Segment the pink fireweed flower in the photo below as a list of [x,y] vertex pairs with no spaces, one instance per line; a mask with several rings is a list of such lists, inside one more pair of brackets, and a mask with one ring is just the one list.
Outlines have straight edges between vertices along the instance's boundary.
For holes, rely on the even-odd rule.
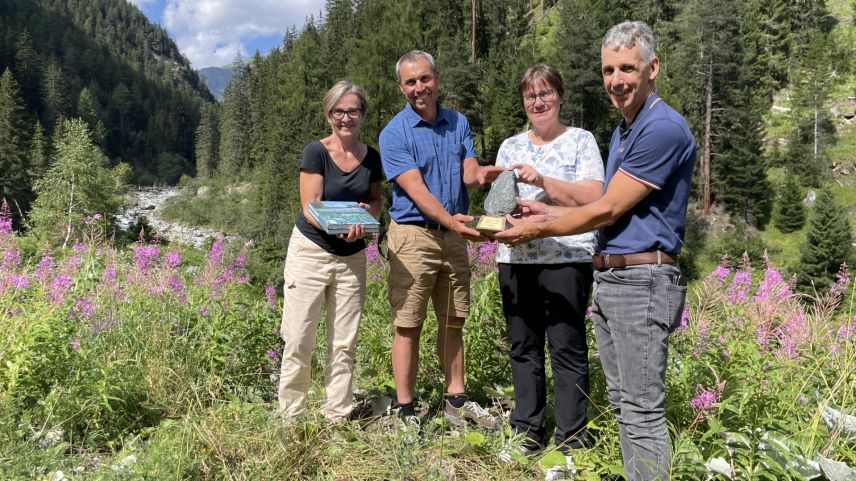
[[41,281],[46,281],[52,274],[55,267],[54,258],[51,256],[43,256],[40,260],[37,268],[34,273],[33,276]]
[[478,249],[477,267],[484,269],[492,268],[494,263],[498,246],[498,242],[494,241],[490,241],[481,243]]
[[217,240],[219,241],[214,242],[211,247],[208,254],[208,261],[212,263],[217,263],[221,262],[223,254],[223,241]]
[[265,294],[267,305],[272,308],[277,308],[278,304],[276,294],[276,288],[272,283],[268,283],[265,288]]
[[728,255],[724,255],[720,261],[719,265],[704,279],[705,282],[717,287],[724,285],[730,273],[729,263],[730,263]]
[[67,272],[72,272],[76,270],[80,265],[82,261],[78,255],[71,255],[67,260],[63,268]]
[[841,264],[839,271],[836,276],[835,282],[830,285],[829,290],[831,295],[836,297],[844,294],[847,290],[849,283],[848,268],[846,262]]
[[679,328],[682,330],[685,330],[689,328],[690,314],[689,309],[684,309],[681,315]]
[[176,268],[180,266],[182,262],[182,257],[180,253],[173,251],[169,251],[166,255],[165,259],[165,263],[167,267],[172,268]]
[[704,388],[700,385],[697,385],[695,389],[697,395],[690,401],[690,408],[698,414],[709,416],[713,414],[716,403],[720,401],[721,395],[725,386],[725,382],[723,381],[712,387]]
[[790,297],[793,293],[790,285],[785,283],[780,273],[770,261],[765,251],[764,259],[766,267],[765,269],[764,278],[759,285],[757,290],[753,297],[753,300],[760,301],[772,300],[776,301],[780,301]]
[[0,234],[7,234],[12,233],[12,219],[11,212],[9,208],[8,203],[4,197],[2,204],[0,204]]
[[3,268],[11,270],[17,267],[21,264],[22,260],[21,253],[16,250],[12,249],[5,252],[3,256],[2,260],[0,260],[0,268]]
[[117,268],[112,265],[107,266],[103,272],[99,282],[102,285],[113,287],[117,286]]
[[274,349],[269,349],[266,354],[269,359],[273,361],[277,361],[280,357],[280,354],[278,350]]
[[75,338],[71,339],[69,343],[69,345],[73,350],[78,351],[80,350],[80,345],[79,340],[76,336]]
[[751,270],[747,269],[741,269],[736,272],[728,289],[729,297],[729,304],[735,305],[744,303],[747,299],[748,292],[751,285]]
[[244,267],[246,264],[246,256],[242,255],[240,255],[236,257],[234,264],[237,267]]
[[13,274],[9,276],[9,285],[14,288],[20,290],[27,289],[30,285],[29,276],[25,273],[18,275]]
[[49,292],[48,297],[52,303],[57,304],[61,303],[65,298],[66,294],[70,288],[72,283],[71,277],[65,273],[60,273],[55,276],[50,284],[47,288]]
[[372,263],[376,262],[379,256],[379,249],[376,238],[374,238],[367,244],[365,252],[367,263]]
[[700,385],[695,388],[699,394],[690,401],[691,408],[695,411],[706,411],[712,408],[718,401],[716,393],[711,390],[702,390]]
[[94,311],[95,307],[92,302],[92,301],[87,298],[81,298],[76,301],[74,309],[80,317],[87,319],[91,317]]
[[76,242],[78,243],[73,244],[72,249],[73,253],[80,254],[86,251],[86,247],[84,243],[80,242]]
[[158,246],[153,244],[151,245],[139,245],[134,247],[133,263],[142,271],[144,271],[155,266],[159,260],[160,250]]
[[849,323],[848,323],[841,326],[838,330],[837,334],[837,338],[841,341],[847,341],[853,337],[853,334],[856,333],[856,315]]

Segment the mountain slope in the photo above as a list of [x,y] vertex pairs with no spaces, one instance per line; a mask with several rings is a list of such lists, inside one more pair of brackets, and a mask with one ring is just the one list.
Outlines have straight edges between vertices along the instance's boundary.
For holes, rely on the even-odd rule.
[[0,72],[9,67],[20,87],[29,122],[24,137],[31,137],[37,121],[43,126],[49,138],[61,118],[80,117],[87,121],[98,144],[113,162],[122,161],[130,163],[134,170],[134,181],[140,183],[175,182],[182,173],[192,173],[194,132],[198,121],[200,104],[214,100],[201,79],[162,28],[149,22],[139,9],[123,0],[40,0],[2,0],[0,8]]

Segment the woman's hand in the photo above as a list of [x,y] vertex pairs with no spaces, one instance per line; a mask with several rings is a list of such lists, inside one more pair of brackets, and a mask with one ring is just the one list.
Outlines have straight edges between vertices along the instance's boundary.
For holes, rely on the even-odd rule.
[[363,224],[354,224],[351,225],[347,234],[339,234],[339,238],[344,240],[347,242],[352,242],[365,238],[366,234]]
[[515,164],[510,167],[516,171],[518,181],[528,184],[543,188],[543,184],[544,180],[542,175],[532,166],[527,164]]

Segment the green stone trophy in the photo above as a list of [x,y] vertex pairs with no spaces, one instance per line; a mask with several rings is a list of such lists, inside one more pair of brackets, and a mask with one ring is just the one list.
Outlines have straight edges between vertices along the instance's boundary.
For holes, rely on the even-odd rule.
[[502,172],[492,184],[489,192],[484,202],[484,207],[487,214],[479,217],[475,229],[485,235],[490,236],[509,227],[506,219],[506,215],[511,213],[517,208],[516,199],[519,195],[515,172],[510,170]]

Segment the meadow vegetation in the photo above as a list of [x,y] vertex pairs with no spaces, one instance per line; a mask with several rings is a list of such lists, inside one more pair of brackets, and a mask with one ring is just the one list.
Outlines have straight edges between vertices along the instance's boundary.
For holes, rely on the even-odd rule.
[[[496,455],[511,437],[507,428],[491,432],[453,428],[436,415],[442,396],[442,379],[433,346],[435,318],[430,314],[422,348],[418,388],[425,428],[417,443],[406,442],[387,416],[372,416],[342,424],[329,424],[314,410],[293,422],[283,422],[275,413],[275,390],[282,339],[278,336],[281,305],[274,285],[256,285],[249,275],[247,253],[216,242],[203,254],[142,240],[125,251],[114,248],[104,237],[104,220],[87,217],[72,248],[35,254],[20,250],[22,239],[12,232],[7,218],[0,218],[0,379],[0,480],[269,480],[449,480],[540,479],[543,468],[553,462],[552,447],[542,456],[501,462]],[[809,298],[794,292],[794,283],[764,256],[723,262],[693,285],[681,327],[673,336],[668,373],[668,418],[673,441],[675,480],[728,479],[762,480],[811,479],[820,456],[856,466],[853,438],[822,418],[827,407],[852,414],[856,399],[856,326],[849,275],[844,267],[829,288]],[[473,307],[466,330],[468,391],[506,420],[511,394],[508,355],[492,243],[471,246]],[[371,243],[368,294],[358,346],[357,400],[381,413],[389,403],[393,385],[389,363],[391,329],[385,293],[386,263]],[[588,428],[594,436],[592,446],[574,454],[579,479],[598,480],[621,471],[617,426],[607,404],[597,350],[590,333],[592,386]],[[310,403],[321,404],[323,352],[317,352]]]

